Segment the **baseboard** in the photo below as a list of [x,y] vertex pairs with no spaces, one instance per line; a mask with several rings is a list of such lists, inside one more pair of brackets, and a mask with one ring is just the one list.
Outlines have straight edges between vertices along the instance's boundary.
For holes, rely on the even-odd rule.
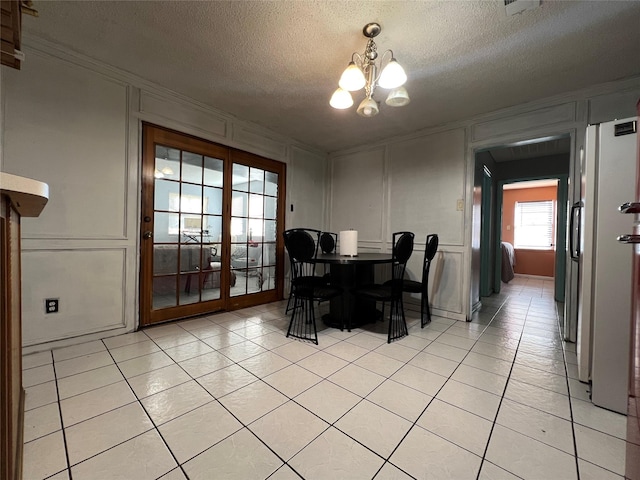
[[479,300],[473,305],[471,313],[475,313],[475,312],[480,310],[482,306],[482,302]]
[[526,278],[536,279],[545,280],[554,280],[554,277],[533,275],[525,274],[514,273],[515,277]]

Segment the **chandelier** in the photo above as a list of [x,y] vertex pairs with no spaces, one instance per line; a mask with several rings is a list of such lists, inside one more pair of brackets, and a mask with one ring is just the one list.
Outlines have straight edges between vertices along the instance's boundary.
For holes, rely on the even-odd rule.
[[353,53],[351,61],[340,78],[339,87],[333,94],[329,104],[336,109],[345,109],[351,107],[354,103],[350,92],[365,88],[365,97],[358,107],[357,113],[365,117],[372,117],[378,114],[379,110],[378,103],[372,98],[376,87],[390,90],[385,103],[390,106],[403,106],[408,104],[410,100],[407,91],[403,86],[407,79],[404,69],[398,64],[391,50],[385,51],[377,64],[378,55],[376,44],[373,39],[380,33],[382,27],[377,23],[368,23],[363,29],[363,35],[369,39],[363,54]]

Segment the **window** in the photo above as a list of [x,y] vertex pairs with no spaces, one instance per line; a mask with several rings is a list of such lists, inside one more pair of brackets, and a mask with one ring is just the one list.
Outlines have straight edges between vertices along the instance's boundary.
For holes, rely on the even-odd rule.
[[515,202],[514,231],[514,248],[541,249],[549,250],[554,248],[553,236],[554,234],[554,221],[555,201],[551,200],[546,200],[542,201]]

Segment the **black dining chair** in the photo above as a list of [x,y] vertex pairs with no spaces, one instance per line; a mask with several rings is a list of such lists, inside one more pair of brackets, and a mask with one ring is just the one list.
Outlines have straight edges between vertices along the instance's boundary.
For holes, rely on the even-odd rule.
[[331,254],[336,252],[337,243],[338,237],[336,233],[330,232],[321,232],[319,242],[319,246],[323,254]]
[[[321,232],[319,242],[319,248],[323,254],[336,254],[337,242],[338,237],[336,233],[330,232]],[[323,268],[324,277],[328,284],[331,280],[330,272],[327,272],[327,267],[324,263]]]
[[[336,253],[337,241],[337,234],[332,232],[322,232],[312,229],[305,229],[310,232],[319,232],[319,239],[318,246],[323,254],[329,254]],[[292,302],[292,288],[290,288],[290,292],[285,313],[289,313],[293,307]],[[326,270],[326,264],[323,267],[323,276],[327,284],[330,283],[330,274]],[[293,280],[293,275],[291,277]]]
[[437,234],[428,234],[426,239],[421,282],[408,279],[403,279],[402,288],[404,292],[411,293],[421,293],[421,327],[424,328],[424,326],[431,322],[431,313],[429,304],[428,287],[430,265],[437,251],[439,243],[439,238]]
[[342,294],[342,289],[326,284],[326,279],[315,275],[315,260],[319,247],[320,231],[312,229],[291,229],[284,232],[284,242],[290,259],[292,280],[291,285],[291,298],[293,302],[291,309],[291,319],[286,336],[311,341],[317,345],[318,341],[315,315],[314,302],[326,301]]
[[413,251],[414,241],[414,234],[411,232],[397,232],[393,234],[392,267],[392,279],[382,284],[376,284],[359,287],[351,291],[355,296],[377,301],[382,302],[382,318],[384,319],[385,304],[390,303],[389,325],[388,336],[388,343],[408,335],[408,333],[403,305],[402,288],[402,283],[407,263]]

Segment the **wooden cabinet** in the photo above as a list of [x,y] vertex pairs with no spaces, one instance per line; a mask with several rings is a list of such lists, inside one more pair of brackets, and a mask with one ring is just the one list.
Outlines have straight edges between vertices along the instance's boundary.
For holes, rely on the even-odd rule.
[[20,69],[21,62],[19,57],[15,55],[16,50],[20,51],[21,45],[21,3],[16,0],[3,0],[0,2],[1,22],[1,52],[0,56],[1,64],[14,68]]
[[20,216],[38,216],[48,199],[48,188],[46,184],[28,179],[0,173],[0,369],[0,478],[10,480],[18,480],[22,478],[22,456],[24,405],[25,394],[22,384],[21,304],[20,237]]

